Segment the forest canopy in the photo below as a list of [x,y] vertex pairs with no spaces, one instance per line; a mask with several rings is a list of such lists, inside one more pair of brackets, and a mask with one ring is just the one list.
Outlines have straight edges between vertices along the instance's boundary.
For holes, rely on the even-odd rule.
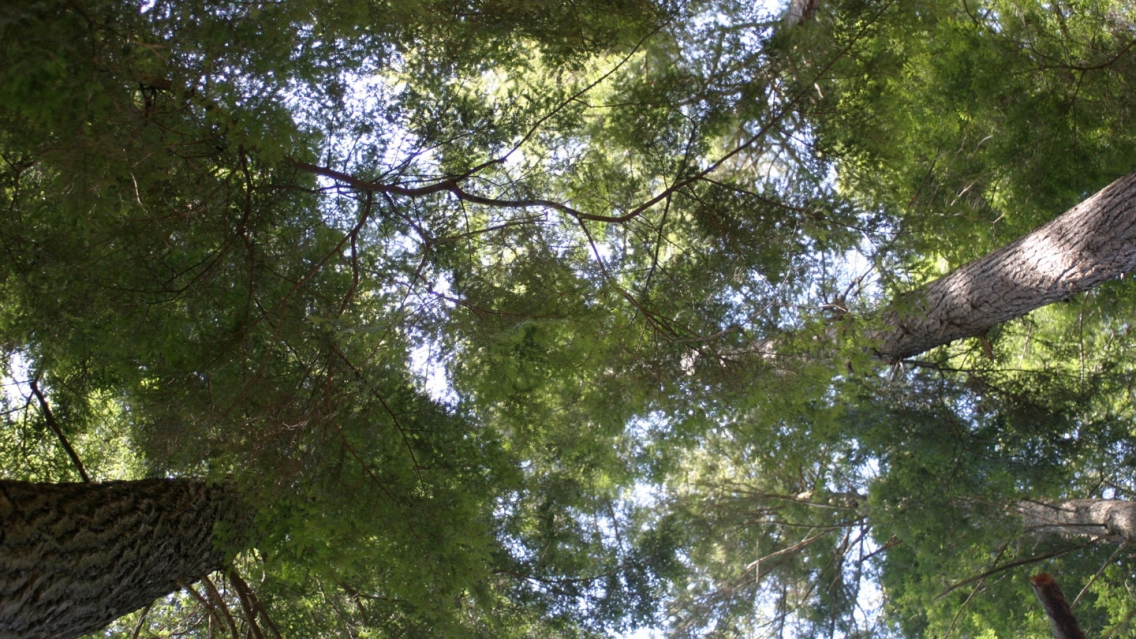
[[[1123,0],[793,0],[787,5],[728,0],[357,0],[272,2],[48,0],[0,6],[0,343],[4,387],[0,441],[0,556],[44,531],[23,504],[111,503],[141,486],[133,504],[177,503],[178,526],[206,539],[174,544],[198,573],[152,576],[169,588],[132,595],[73,627],[100,637],[600,637],[652,632],[673,637],[1051,637],[1049,621],[1030,589],[1030,574],[1053,573],[1089,636],[1132,637],[1136,476],[1133,383],[1136,241],[1136,9]],[[38,596],[33,571],[0,582],[0,609],[21,620]],[[0,619],[0,634],[37,632]]]

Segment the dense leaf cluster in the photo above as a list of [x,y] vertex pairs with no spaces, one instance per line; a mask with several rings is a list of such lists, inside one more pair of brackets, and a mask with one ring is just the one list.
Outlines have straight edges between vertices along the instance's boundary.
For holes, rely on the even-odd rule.
[[[1131,291],[1123,281],[889,369],[871,356],[886,301],[1020,236],[1135,167],[1136,16],[1125,2],[832,0],[784,21],[783,8],[730,0],[680,2],[484,0],[285,2],[47,0],[0,8],[0,328],[5,388],[0,464],[6,478],[64,482],[79,477],[60,440],[69,440],[95,480],[194,475],[231,483],[258,513],[258,541],[237,562],[285,636],[417,637],[610,636],[653,625],[677,636],[1044,636],[1047,621],[1024,584],[1037,562],[1084,595],[1077,611],[1087,629],[1124,636],[1133,617],[1130,553],[1103,542],[1037,535],[1014,513],[1020,501],[1133,496]],[[223,616],[186,592],[112,627],[114,636],[212,635]]]

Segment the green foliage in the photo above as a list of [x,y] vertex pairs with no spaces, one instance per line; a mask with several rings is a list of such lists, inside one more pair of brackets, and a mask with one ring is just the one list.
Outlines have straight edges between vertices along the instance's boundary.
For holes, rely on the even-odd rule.
[[1124,3],[1103,2],[1061,3],[1011,2],[949,3],[920,2],[887,8],[874,28],[881,34],[868,42],[861,56],[845,58],[833,81],[820,136],[827,151],[841,156],[841,186],[871,204],[903,210],[902,237],[916,260],[932,251],[957,267],[1034,228],[1130,170],[1136,157],[1136,142],[1128,134],[1132,113],[1127,100],[1135,69],[1130,54],[1131,18]]
[[[78,476],[59,439],[68,439],[96,480],[190,474],[231,482],[258,512],[259,542],[237,561],[285,636],[423,637],[606,636],[653,624],[683,636],[1043,636],[1046,622],[1024,583],[1039,556],[1063,584],[1089,584],[1077,614],[1089,630],[1129,632],[1128,556],[1102,544],[1032,536],[1012,513],[1019,500],[1132,495],[1132,296],[1122,281],[928,355],[913,369],[884,369],[870,354],[882,300],[1002,245],[1136,166],[1132,120],[1133,12],[1122,2],[1041,3],[1024,0],[821,3],[815,17],[794,27],[752,2],[545,2],[536,0],[237,3],[41,2],[0,8],[0,336],[6,383],[0,462],[6,476],[56,482]],[[109,630],[212,636],[222,618],[187,591]],[[886,598],[877,611],[863,609],[875,586]]]

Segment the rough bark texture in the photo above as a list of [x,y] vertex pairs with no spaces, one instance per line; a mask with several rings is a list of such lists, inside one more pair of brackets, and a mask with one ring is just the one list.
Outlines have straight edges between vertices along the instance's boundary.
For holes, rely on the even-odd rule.
[[1031,586],[1047,613],[1056,639],[1085,639],[1085,636],[1071,611],[1070,607],[1053,577],[1046,573],[1041,573],[1031,577]]
[[1136,541],[1136,502],[1120,500],[1090,499],[1079,499],[1059,502],[1045,502],[1025,501],[1018,503],[1017,508],[1023,519],[1023,523],[1027,530],[1040,534],[1054,534],[1064,536],[1092,536],[1119,542]]
[[1136,177],[1135,173],[1118,180],[1062,215],[1025,236],[903,297],[884,315],[885,329],[876,336],[880,343],[878,355],[887,361],[897,361],[964,337],[979,336],[995,325],[1023,315],[1036,308],[1066,299],[1136,269]]
[[[0,639],[67,639],[100,630],[111,621],[177,589],[177,581],[192,582],[224,565],[229,554],[222,548],[239,547],[248,520],[244,506],[227,489],[192,480],[151,479],[138,481],[76,484],[46,484],[0,481]],[[218,535],[227,537],[221,544]]]

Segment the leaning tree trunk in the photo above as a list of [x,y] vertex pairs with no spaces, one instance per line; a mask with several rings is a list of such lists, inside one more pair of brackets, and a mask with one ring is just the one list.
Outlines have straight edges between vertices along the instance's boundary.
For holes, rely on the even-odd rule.
[[1025,236],[901,298],[884,315],[885,328],[875,336],[879,342],[878,355],[887,361],[897,361],[961,338],[981,335],[995,325],[1023,315],[1032,310],[1065,299],[1136,269],[1136,172],[1114,182],[1067,212]]
[[99,630],[117,618],[178,589],[178,582],[188,583],[222,567],[247,534],[248,511],[227,488],[194,480],[149,479],[136,481],[78,484],[46,484],[0,481],[0,637],[7,639],[68,639]]
[[1123,542],[1136,542],[1136,502],[1121,500],[1095,499],[1076,499],[1057,502],[1023,501],[1016,504],[1016,510],[1021,517],[1025,528],[1029,532],[1041,535],[1053,534],[1066,537],[1091,536],[1110,541]]

